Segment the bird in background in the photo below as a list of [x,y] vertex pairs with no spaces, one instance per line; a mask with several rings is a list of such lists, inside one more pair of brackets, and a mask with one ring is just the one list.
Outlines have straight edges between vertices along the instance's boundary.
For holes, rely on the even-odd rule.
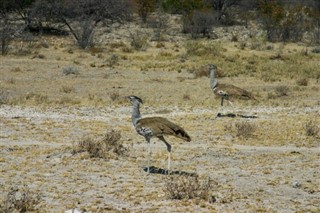
[[135,129],[138,134],[144,137],[148,144],[148,163],[147,172],[150,173],[150,166],[151,148],[151,144],[150,142],[151,138],[155,137],[164,142],[167,148],[168,154],[168,174],[170,170],[171,158],[171,145],[165,140],[164,135],[171,135],[179,138],[185,141],[190,142],[191,138],[183,128],[165,118],[161,117],[148,117],[142,118],[140,112],[140,104],[144,104],[140,97],[133,96],[126,96],[130,101],[132,105],[132,122]]
[[217,68],[214,64],[210,64],[209,66],[210,80],[210,86],[216,96],[221,97],[221,107],[223,107],[224,101],[225,100],[226,100],[233,106],[232,102],[229,100],[232,99],[253,100],[257,101],[257,99],[249,92],[245,90],[231,84],[225,84],[219,83],[215,77],[215,73],[217,69]]

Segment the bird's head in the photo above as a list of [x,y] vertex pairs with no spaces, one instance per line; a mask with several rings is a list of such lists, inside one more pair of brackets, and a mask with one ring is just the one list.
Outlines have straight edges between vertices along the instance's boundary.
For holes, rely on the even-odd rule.
[[214,64],[209,64],[209,71],[210,73],[213,69],[215,71],[217,68]]
[[126,96],[126,98],[128,98],[130,100],[131,104],[139,103],[143,104],[143,103],[142,99],[136,96],[132,95],[130,96]]

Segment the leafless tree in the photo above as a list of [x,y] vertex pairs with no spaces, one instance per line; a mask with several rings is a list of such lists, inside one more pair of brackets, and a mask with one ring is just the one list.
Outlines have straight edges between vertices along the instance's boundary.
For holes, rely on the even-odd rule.
[[112,22],[122,22],[131,18],[131,13],[129,4],[129,0],[55,0],[40,0],[35,4],[34,11],[35,16],[42,22],[48,20],[57,23],[63,23],[69,30],[81,48],[85,48],[92,44],[92,42],[94,31],[98,23],[103,22],[111,21]]
[[223,22],[223,20],[228,14],[227,15],[227,10],[231,7],[235,5],[237,5],[241,3],[241,0],[209,0],[209,1],[212,6],[214,10],[218,12],[217,18],[219,22]]

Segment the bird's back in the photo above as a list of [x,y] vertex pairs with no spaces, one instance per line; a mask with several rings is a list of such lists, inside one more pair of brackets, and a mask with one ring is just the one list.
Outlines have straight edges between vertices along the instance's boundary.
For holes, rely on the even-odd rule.
[[156,136],[170,135],[175,136],[182,139],[186,141],[191,141],[191,138],[183,128],[165,118],[161,117],[148,117],[140,119],[137,123],[136,128],[138,132],[138,133],[144,136],[141,131],[142,129],[146,132],[152,132],[150,136],[153,136],[158,137]]
[[251,93],[246,90],[240,88],[231,84],[219,84],[218,83],[217,88],[214,92],[216,92],[214,93],[221,96],[222,95],[218,94],[220,90],[221,91],[222,91],[221,93],[228,97],[233,97],[241,99],[251,99],[256,100],[256,99]]

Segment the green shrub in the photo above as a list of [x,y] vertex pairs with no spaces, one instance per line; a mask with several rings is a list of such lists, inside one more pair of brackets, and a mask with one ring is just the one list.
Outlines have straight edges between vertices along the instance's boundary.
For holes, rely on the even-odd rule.
[[185,43],[185,47],[187,54],[187,55],[196,56],[220,56],[223,49],[220,43],[216,42],[209,42],[193,41],[189,41]]

